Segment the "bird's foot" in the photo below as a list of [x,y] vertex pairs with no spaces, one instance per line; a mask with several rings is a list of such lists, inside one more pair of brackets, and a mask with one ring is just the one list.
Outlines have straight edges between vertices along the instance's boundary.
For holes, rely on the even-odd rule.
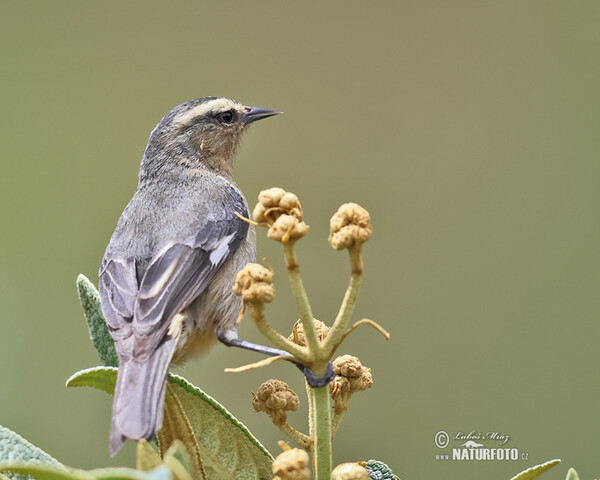
[[225,332],[217,335],[217,339],[228,346],[240,348],[264,354],[270,356],[280,356],[297,366],[303,373],[309,385],[313,388],[319,388],[328,385],[335,377],[332,362],[329,362],[327,370],[325,374],[321,376],[316,376],[310,368],[300,363],[289,353],[283,350],[265,346],[242,340],[238,338],[230,332]]
[[335,378],[335,374],[333,368],[332,362],[330,360],[326,373],[323,375],[318,377],[314,375],[313,371],[309,367],[296,363],[297,366],[302,370],[309,385],[313,388],[318,388],[323,387],[327,385]]

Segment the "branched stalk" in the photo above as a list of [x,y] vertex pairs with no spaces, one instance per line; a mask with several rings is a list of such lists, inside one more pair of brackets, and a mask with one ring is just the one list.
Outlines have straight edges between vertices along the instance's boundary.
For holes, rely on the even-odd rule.
[[[295,242],[306,234],[309,227],[304,223],[302,209],[297,196],[280,188],[272,188],[259,193],[259,202],[252,211],[255,223],[268,227],[268,237],[282,244],[289,280],[303,329],[305,348],[293,343],[269,326],[264,317],[264,302],[270,302],[274,296],[273,273],[260,266],[245,267],[245,275],[238,274],[235,290],[250,305],[252,316],[259,330],[275,345],[291,353],[302,363],[310,368],[315,377],[328,380],[324,378],[335,350],[352,330],[363,323],[371,324],[387,337],[387,332],[370,320],[362,320],[348,330],[348,324],[354,310],[361,284],[363,269],[361,246],[371,237],[372,229],[368,212],[356,203],[343,204],[331,218],[329,244],[336,250],[348,249],[350,257],[351,277],[341,306],[333,325],[323,341],[318,338],[315,320],[301,276],[294,246]],[[332,420],[330,385],[313,388],[306,383],[309,402],[309,437],[300,433],[284,421],[277,426],[305,449],[312,447],[313,457],[313,469],[316,480],[330,480],[332,467],[332,437],[338,429],[343,413],[336,413]],[[345,381],[356,390],[368,388],[372,383],[370,372],[355,359],[365,375]],[[338,384],[336,407],[341,398]],[[338,379],[340,372],[334,370]]]
[[309,352],[304,348],[292,342],[285,337],[268,324],[264,315],[264,304],[260,303],[254,303],[250,305],[251,315],[259,331],[276,346],[292,354],[299,360],[307,363],[311,360]]
[[316,354],[320,351],[319,347],[319,343],[313,322],[314,317],[312,311],[300,273],[300,270],[293,244],[293,242],[283,242],[284,255],[290,283],[297,307],[304,329],[308,351],[310,356],[314,359]]
[[357,328],[362,325],[368,325],[372,327],[376,330],[383,335],[386,340],[389,340],[390,334],[381,326],[378,323],[368,319],[362,319],[351,326],[341,337],[336,347],[333,348],[332,357],[335,352],[337,348],[345,339],[345,338]]
[[349,250],[351,262],[351,278],[338,314],[327,336],[321,345],[322,353],[331,355],[342,339],[353,312],[361,286],[363,270],[360,245]]
[[313,449],[312,441],[311,437],[304,434],[300,432],[293,427],[289,423],[285,422],[282,424],[275,424],[279,429],[302,448],[309,452]]
[[[332,465],[331,414],[329,391],[328,386],[313,389],[309,387],[309,398],[312,398],[311,435],[314,442],[313,457],[313,469],[316,480],[330,480]],[[300,273],[300,269],[292,242],[284,242],[283,245],[286,265],[291,286],[296,302],[299,315],[302,322],[312,369],[316,375],[323,375],[327,368],[328,359],[323,361],[322,352],[314,325],[314,319],[308,298]]]
[[331,429],[332,429],[331,433],[332,439],[336,437],[335,436],[343,418],[345,411],[341,413],[336,413],[334,412],[332,419],[332,424]]

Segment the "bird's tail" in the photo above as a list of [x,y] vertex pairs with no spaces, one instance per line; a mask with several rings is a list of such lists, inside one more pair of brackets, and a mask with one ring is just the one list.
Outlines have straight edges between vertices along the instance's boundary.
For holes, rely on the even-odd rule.
[[167,373],[173,354],[176,341],[168,341],[163,343],[143,361],[139,362],[134,359],[122,361],[119,366],[113,401],[111,430],[110,435],[110,451],[111,457],[121,448],[127,438],[138,440],[142,438],[151,440],[162,426]]

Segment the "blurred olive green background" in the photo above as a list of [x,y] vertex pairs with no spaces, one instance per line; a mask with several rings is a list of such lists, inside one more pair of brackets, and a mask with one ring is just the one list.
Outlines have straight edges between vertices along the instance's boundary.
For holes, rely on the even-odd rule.
[[[80,271],[96,282],[99,262],[120,213],[135,190],[140,158],[152,127],[177,103],[203,95],[229,96],[250,105],[284,110],[285,115],[255,124],[240,149],[234,174],[252,205],[260,189],[278,185],[299,194],[311,231],[297,248],[316,316],[330,322],[347,284],[347,254],[332,251],[327,242],[328,219],[342,202],[357,201],[371,212],[375,232],[365,251],[366,274],[355,318],[371,317],[392,332],[389,343],[367,327],[356,332],[340,351],[355,354],[372,369],[375,388],[356,396],[335,441],[335,462],[374,458],[388,462],[402,479],[453,478],[508,478],[526,467],[557,457],[565,462],[543,478],[563,479],[568,466],[575,466],[583,479],[600,475],[598,344],[600,339],[599,168],[599,2],[520,1],[278,2],[2,2],[0,8],[1,95],[0,134],[0,421],[67,464],[83,468],[134,463],[131,444],[113,460],[108,459],[109,396],[90,389],[67,390],[63,383],[75,371],[98,364],[76,296],[75,279]],[[224,374],[222,369],[256,360],[258,356],[217,346],[208,357],[188,365],[183,374],[222,402],[275,453],[281,435],[264,415],[252,413],[250,391],[272,376],[292,384],[306,406],[300,374],[290,365],[277,365],[247,374]],[[498,431],[512,436],[508,445],[529,453],[528,462],[436,462],[434,436],[439,431]],[[277,270],[278,297],[266,312],[274,326],[288,332],[296,317],[279,250],[259,231],[259,257],[267,256]],[[243,338],[261,340],[248,318],[240,328]],[[305,410],[289,417],[292,424],[305,430]]]

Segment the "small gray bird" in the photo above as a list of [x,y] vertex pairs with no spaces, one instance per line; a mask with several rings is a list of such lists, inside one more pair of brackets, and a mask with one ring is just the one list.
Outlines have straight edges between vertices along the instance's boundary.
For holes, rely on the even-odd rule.
[[232,290],[236,273],[247,263],[255,261],[256,245],[254,228],[237,216],[249,217],[247,202],[232,176],[233,160],[242,135],[251,122],[281,113],[273,110],[245,106],[226,98],[207,97],[188,101],[172,109],[152,131],[141,164],[137,190],[120,218],[106,250],[99,273],[99,285],[102,309],[119,358],[119,366],[113,402],[110,441],[111,456],[118,451],[126,439],[152,439],[162,424],[166,379],[170,363],[182,363],[193,355],[205,352],[218,339],[229,345],[249,346],[237,338],[237,320],[241,303]]

